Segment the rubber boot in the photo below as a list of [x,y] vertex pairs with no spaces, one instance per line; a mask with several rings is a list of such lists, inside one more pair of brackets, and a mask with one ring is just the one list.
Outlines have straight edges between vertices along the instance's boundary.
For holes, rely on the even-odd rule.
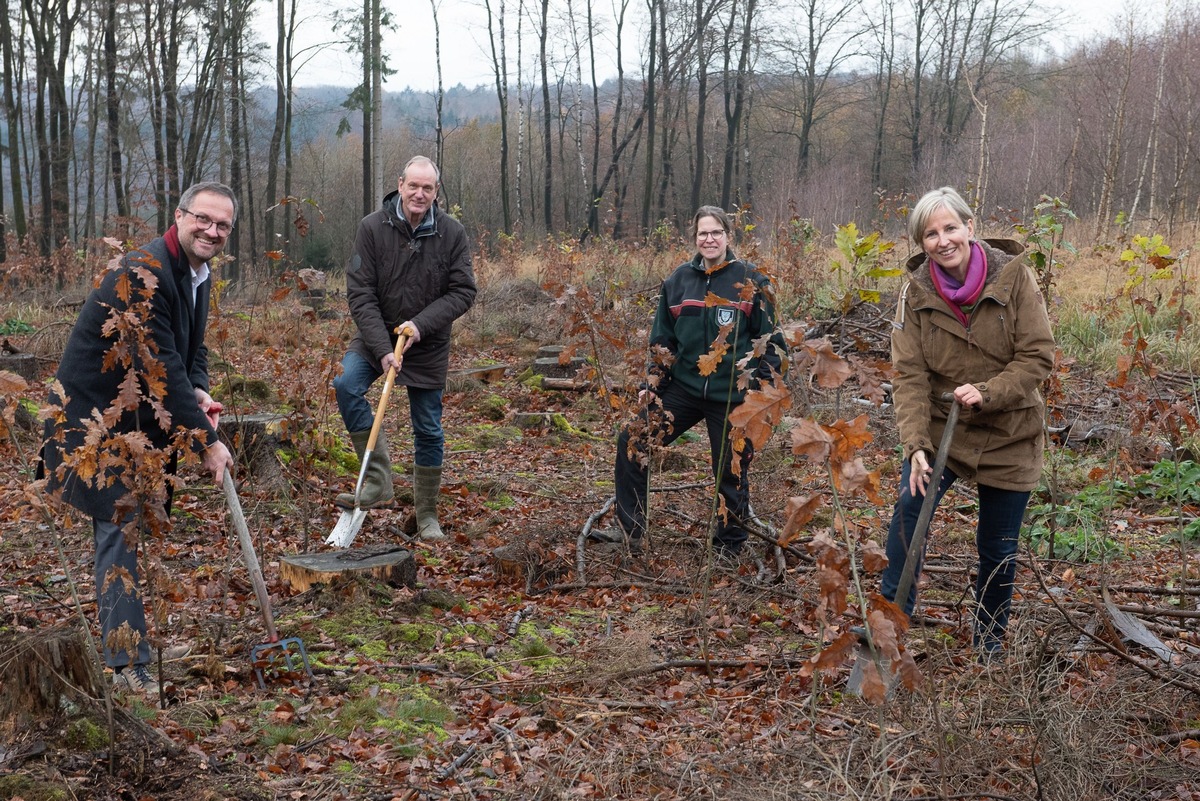
[[[392,473],[386,436],[381,431],[370,459],[359,498],[358,509],[369,509],[390,503],[394,497]],[[356,432],[350,432],[350,436],[360,460],[364,458],[367,443],[370,438],[370,430]],[[339,494],[335,499],[335,505],[344,509],[355,509],[355,497],[353,492]]]
[[426,541],[438,541],[446,539],[437,519],[436,504],[440,491],[442,467],[429,467],[417,465],[414,468],[414,502],[419,538]]

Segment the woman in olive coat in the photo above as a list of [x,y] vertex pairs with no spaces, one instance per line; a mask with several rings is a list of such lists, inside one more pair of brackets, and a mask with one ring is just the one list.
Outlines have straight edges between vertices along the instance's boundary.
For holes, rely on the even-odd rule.
[[[1039,388],[1053,367],[1055,346],[1044,300],[1020,243],[1005,239],[976,240],[974,216],[957,191],[945,186],[924,195],[909,215],[909,233],[922,252],[910,259],[893,326],[894,401],[904,461],[898,497],[887,537],[889,564],[883,575],[883,595],[894,601],[910,540],[932,472],[931,464],[950,409],[941,396],[950,392],[961,408],[945,471],[936,490],[938,502],[952,483],[959,478],[975,482],[980,493],[976,540],[980,564],[976,584],[975,645],[988,656],[1002,649],[1011,601],[1019,530],[1030,495],[1039,482],[1042,464],[1044,404]],[[910,616],[916,597],[915,581],[902,607]]]

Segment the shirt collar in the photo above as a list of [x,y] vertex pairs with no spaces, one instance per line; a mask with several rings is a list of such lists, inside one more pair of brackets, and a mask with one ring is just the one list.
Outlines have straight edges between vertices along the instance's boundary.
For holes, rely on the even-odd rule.
[[208,263],[204,262],[199,268],[189,266],[191,281],[193,306],[195,305],[198,287],[210,277],[210,269]]

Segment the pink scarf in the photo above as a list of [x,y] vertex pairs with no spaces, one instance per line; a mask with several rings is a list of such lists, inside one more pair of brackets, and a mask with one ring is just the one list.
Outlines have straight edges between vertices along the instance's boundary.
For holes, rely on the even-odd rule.
[[970,247],[970,256],[965,281],[961,283],[947,272],[930,257],[930,273],[933,285],[940,297],[945,301],[965,328],[968,324],[968,313],[973,309],[981,294],[987,275],[987,262],[982,246],[976,241],[972,241]]

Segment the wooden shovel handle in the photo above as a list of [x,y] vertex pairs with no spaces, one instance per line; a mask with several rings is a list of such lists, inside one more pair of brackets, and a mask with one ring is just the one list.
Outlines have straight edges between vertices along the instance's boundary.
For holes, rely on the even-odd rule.
[[396,331],[398,335],[397,341],[393,355],[396,361],[396,365],[388,370],[385,382],[369,437],[366,447],[366,452],[372,452],[375,447],[385,414],[387,403],[391,393],[397,373],[402,364],[404,347],[409,337],[398,327]]
[[906,604],[909,591],[915,579],[916,565],[921,556],[936,500],[937,494],[945,467],[959,413],[960,405],[951,393],[944,393],[941,400],[950,402],[950,409],[936,456],[931,477],[926,489],[918,519],[909,544],[903,569],[894,599],[896,603],[902,610]]

